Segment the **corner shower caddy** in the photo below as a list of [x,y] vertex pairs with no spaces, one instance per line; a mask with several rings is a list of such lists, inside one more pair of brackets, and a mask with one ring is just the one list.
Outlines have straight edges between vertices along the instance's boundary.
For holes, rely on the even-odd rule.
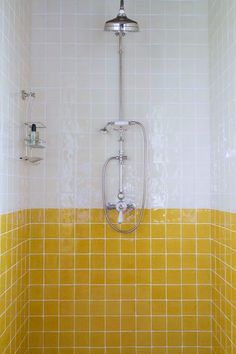
[[[24,138],[25,146],[25,156],[21,156],[20,158],[21,160],[33,163],[38,163],[43,160],[43,158],[38,156],[33,156],[33,151],[36,149],[42,149],[46,148],[46,141],[40,137],[39,141],[34,144],[30,144],[28,138],[32,128],[33,123],[36,127],[36,131],[38,129],[44,129],[47,127],[41,122],[32,121],[28,121],[24,123],[25,127],[25,140]],[[29,99],[26,116],[28,118],[29,107],[31,102],[31,99],[36,97],[35,93],[33,92],[27,92],[24,90],[21,91],[21,96],[22,100],[24,100]]]
[[44,159],[41,157],[37,156],[33,156],[33,151],[36,149],[42,149],[46,148],[46,142],[45,140],[40,138],[39,142],[32,144],[28,143],[28,136],[31,130],[33,124],[37,125],[36,126],[36,129],[45,129],[46,127],[42,122],[38,122],[32,121],[34,122],[25,122],[24,124],[26,129],[25,130],[25,140],[24,138],[25,144],[25,156],[20,157],[21,160],[27,161],[32,163],[36,163],[41,161]]

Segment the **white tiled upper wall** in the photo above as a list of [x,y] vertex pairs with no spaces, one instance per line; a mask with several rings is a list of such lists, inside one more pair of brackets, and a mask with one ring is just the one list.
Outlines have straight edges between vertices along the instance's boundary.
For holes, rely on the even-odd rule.
[[[32,119],[44,121],[48,127],[46,134],[48,146],[45,152],[45,161],[38,166],[30,167],[30,193],[31,207],[102,207],[101,192],[101,180],[102,166],[106,158],[117,152],[117,137],[115,133],[110,136],[101,135],[98,131],[108,121],[118,119],[118,67],[117,40],[114,35],[103,31],[104,22],[116,15],[119,5],[119,0],[46,0],[32,0],[32,88],[38,93],[32,109]],[[208,76],[208,8],[206,0],[176,1],[144,0],[126,0],[126,8],[128,16],[137,20],[140,26],[140,33],[126,35],[124,42],[124,75],[125,119],[142,121],[147,129],[149,154],[148,169],[148,189],[147,206],[152,207],[203,207],[210,207],[210,158]],[[139,172],[140,162],[140,136],[135,130],[127,133],[126,150],[130,159],[126,172],[128,191],[132,199],[139,194],[141,179]],[[111,177],[113,186],[116,178]]]
[[211,151],[212,171],[212,207],[216,209],[228,210],[234,212],[236,211],[236,135],[236,88],[235,84],[236,66],[235,58],[236,44],[236,20],[236,4],[234,0],[225,1],[215,0],[209,0],[209,43],[210,65],[210,80],[211,84],[210,89],[211,125],[211,134],[212,147]]
[[30,60],[30,46],[31,18],[30,1],[26,0],[17,1],[15,0],[1,0],[0,3],[0,98],[0,213],[26,208],[28,188],[27,179],[27,165],[18,159],[24,151],[23,136],[23,123],[26,119],[26,103],[21,100],[21,89],[29,90]]

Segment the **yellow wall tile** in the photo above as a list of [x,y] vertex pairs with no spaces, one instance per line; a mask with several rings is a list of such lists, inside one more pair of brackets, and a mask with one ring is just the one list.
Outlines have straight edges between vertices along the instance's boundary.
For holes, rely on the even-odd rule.
[[44,225],[42,224],[32,224],[31,227],[31,236],[35,238],[40,238],[44,237],[45,231]]
[[100,316],[101,317],[92,317],[91,320],[91,330],[94,331],[104,331],[105,329],[105,318]]
[[[73,318],[75,321],[75,330],[77,331],[86,331],[88,332],[89,330],[89,318],[87,317],[77,316]],[[88,334],[85,332],[85,336]]]
[[151,219],[152,223],[164,223],[166,219],[166,211],[163,209],[152,209],[151,212]]
[[197,221],[197,210],[193,209],[182,209],[182,223],[196,223]]
[[74,268],[74,256],[72,255],[61,255],[60,258],[60,268],[63,269],[67,269],[67,268],[69,269]]
[[44,330],[47,331],[57,331],[58,329],[58,317],[53,316],[52,316],[45,317],[44,322]]
[[152,238],[164,238],[165,236],[165,224],[151,224],[151,232]]
[[156,346],[165,346],[167,345],[166,336],[166,332],[153,332],[153,345]]
[[105,286],[101,285],[94,285],[90,287],[90,293],[91,299],[96,300],[103,300],[105,296],[105,289],[107,290],[107,286],[106,289]]
[[106,283],[107,284],[120,284],[121,279],[121,275],[119,270],[107,270],[105,275]]
[[[151,259],[151,263],[152,269],[155,269],[166,268],[166,264],[167,262],[167,267],[171,268],[175,268],[175,267],[179,268],[180,266],[180,258],[179,256],[175,256],[167,257],[164,255],[156,254],[157,255],[152,255]],[[178,259],[176,258],[173,257],[178,257]],[[166,259],[167,258],[167,261]]]
[[31,223],[43,223],[45,219],[45,210],[43,209],[32,209],[30,210],[31,216]]
[[62,239],[59,241],[60,253],[73,253],[74,251],[74,240],[72,239]]
[[75,209],[69,208],[65,209],[60,209],[60,223],[73,223],[75,220]]
[[[107,332],[106,335],[106,346],[109,347],[120,347],[120,333]],[[113,350],[109,353],[112,354],[110,353],[114,354],[113,353],[119,354],[119,348],[118,350],[113,352],[114,349],[111,349]],[[110,329],[110,326],[109,327]]]
[[[50,316],[51,315],[57,315],[58,313],[58,302],[56,301],[45,301],[44,304],[44,313]],[[60,305],[65,305],[62,303],[60,303]],[[63,314],[62,311],[61,314]]]
[[211,210],[207,209],[198,209],[197,212],[197,222],[200,223],[211,223],[211,217],[212,213]]
[[101,255],[96,254],[92,254],[91,257],[90,264],[91,268],[102,268],[103,270],[105,263],[105,258],[103,254]]
[[[57,269],[59,264],[59,256],[57,255],[49,254],[45,254],[44,259],[44,263],[45,269]],[[50,245],[46,245],[46,251],[51,250],[47,248],[49,247],[48,246]],[[57,241],[56,243],[56,248],[57,246]],[[54,250],[52,249],[51,249],[52,251]]]
[[80,332],[76,332],[75,335],[75,345],[79,347],[88,347],[89,345],[89,333]]
[[89,222],[89,218],[90,210],[88,209],[75,209],[75,222],[78,223],[83,223],[81,224],[87,223]]
[[106,241],[106,251],[109,255],[109,253],[115,254],[113,253],[118,253],[119,255],[121,248],[120,249],[121,243],[121,241],[117,239],[118,240],[109,239],[107,240]]
[[70,269],[71,270],[60,270],[60,284],[73,284],[74,282],[74,277],[75,273],[74,270]]
[[92,347],[103,347],[105,343],[105,337],[104,333],[98,332],[92,332],[90,335],[90,342]]
[[75,249],[76,253],[88,253],[89,251],[89,241],[87,240],[75,240]]
[[89,295],[89,288],[88,284],[84,285],[75,286],[75,298],[78,300],[83,300],[88,299]]
[[180,241],[177,239],[167,239],[166,242],[167,252],[170,253],[180,253]]
[[60,219],[60,210],[58,209],[53,208],[49,209],[45,209],[45,222],[48,223],[59,223]]
[[89,238],[89,224],[76,224],[75,227],[75,237],[78,238]]
[[195,224],[183,224],[182,227],[182,237],[185,238],[195,238],[196,236],[196,230],[197,232]]
[[89,268],[89,257],[86,255],[78,254],[80,255],[75,255],[75,259],[74,264],[75,262],[75,268]]
[[58,240],[46,239],[45,242],[45,252],[48,253],[58,253],[59,249],[59,242]]
[[151,244],[152,252],[155,253],[165,253],[166,247],[166,241],[163,239],[153,239]]
[[56,347],[58,344],[58,333],[54,333],[46,332],[44,334],[44,343],[45,347]]
[[[127,256],[128,258],[127,262],[124,261],[122,262],[121,259],[122,255],[120,258],[120,256],[110,255],[106,255],[105,259],[106,261],[106,268],[109,269],[115,269],[120,268],[120,265],[121,261],[123,266],[121,267],[124,268],[130,268],[135,263],[131,263],[130,267],[129,265],[130,263],[129,259],[129,256]],[[123,264],[124,263],[126,264],[123,265]]]
[[[212,213],[208,210],[182,210],[176,209],[158,210],[145,210],[145,216],[142,224],[135,234],[124,237],[115,233],[104,225],[104,212],[100,209],[38,209],[31,212],[32,227],[31,232],[33,237],[30,241],[30,275],[31,289],[29,293],[32,318],[30,328],[40,335],[31,338],[38,348],[42,348],[43,341],[49,343],[49,349],[58,344],[58,340],[64,351],[69,353],[74,344],[87,354],[88,347],[92,353],[102,353],[104,346],[114,354],[120,345],[124,353],[144,353],[150,345],[150,331],[152,327],[153,353],[167,352],[173,354],[185,345],[194,353],[197,345],[208,348],[211,342],[209,322],[211,311],[211,246],[210,241]],[[232,277],[231,266],[233,257],[222,257],[230,245],[232,233],[217,230],[216,236],[219,241],[215,248],[219,255],[216,270],[219,280],[225,276],[228,283]],[[229,226],[232,219],[230,214],[220,214],[216,217]],[[12,258],[5,252],[1,263],[6,270]],[[15,237],[13,233],[9,237],[10,242],[1,240],[1,249],[6,249]],[[217,295],[220,299],[227,294],[233,293],[230,287],[225,287],[225,292]],[[9,217],[9,225],[16,225],[16,214]],[[231,307],[222,304],[222,310],[230,314]],[[17,272],[13,272],[12,279],[16,279]],[[60,326],[60,333],[53,333]],[[41,338],[43,327],[46,335]],[[42,314],[46,315],[42,325]],[[89,327],[92,331],[89,335]]]
[[44,287],[44,298],[47,300],[57,299],[58,297],[59,292],[58,291],[58,286],[57,286],[48,285]]
[[60,231],[59,224],[45,224],[45,237],[50,238],[58,238],[60,234]]
[[166,224],[166,234],[168,238],[176,238],[180,237],[180,224]]
[[90,305],[90,312],[91,316],[104,316],[105,312],[105,302],[103,301],[92,301]]
[[141,224],[137,230],[136,231],[136,237],[139,238],[149,238],[150,236],[151,231],[150,224],[150,223],[146,224]]
[[92,209],[90,210],[91,218],[91,222],[94,223],[103,223],[105,219],[104,218],[104,213],[103,209]]
[[133,299],[135,296],[135,286],[133,285],[129,285],[125,284],[127,285],[122,285],[121,290],[121,298],[124,299]]
[[43,331],[43,317],[36,316],[32,317],[32,315],[29,320],[29,324],[31,331]]
[[61,285],[59,289],[60,289],[60,299],[63,300],[74,300],[75,296],[75,291],[74,286]]

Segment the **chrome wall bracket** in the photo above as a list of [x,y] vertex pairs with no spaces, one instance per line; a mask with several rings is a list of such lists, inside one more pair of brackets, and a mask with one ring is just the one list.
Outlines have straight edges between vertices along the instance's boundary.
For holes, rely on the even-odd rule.
[[26,100],[27,98],[31,97],[35,98],[36,96],[35,92],[27,92],[24,90],[21,91],[21,96],[22,100]]

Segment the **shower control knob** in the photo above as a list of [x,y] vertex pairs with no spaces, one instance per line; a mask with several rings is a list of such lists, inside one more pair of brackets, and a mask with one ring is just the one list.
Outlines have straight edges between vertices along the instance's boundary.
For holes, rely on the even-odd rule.
[[136,204],[134,203],[131,203],[127,204],[127,209],[130,210],[135,210],[136,208]]
[[110,210],[112,210],[116,209],[116,204],[114,203],[108,203],[107,205],[107,209]]

